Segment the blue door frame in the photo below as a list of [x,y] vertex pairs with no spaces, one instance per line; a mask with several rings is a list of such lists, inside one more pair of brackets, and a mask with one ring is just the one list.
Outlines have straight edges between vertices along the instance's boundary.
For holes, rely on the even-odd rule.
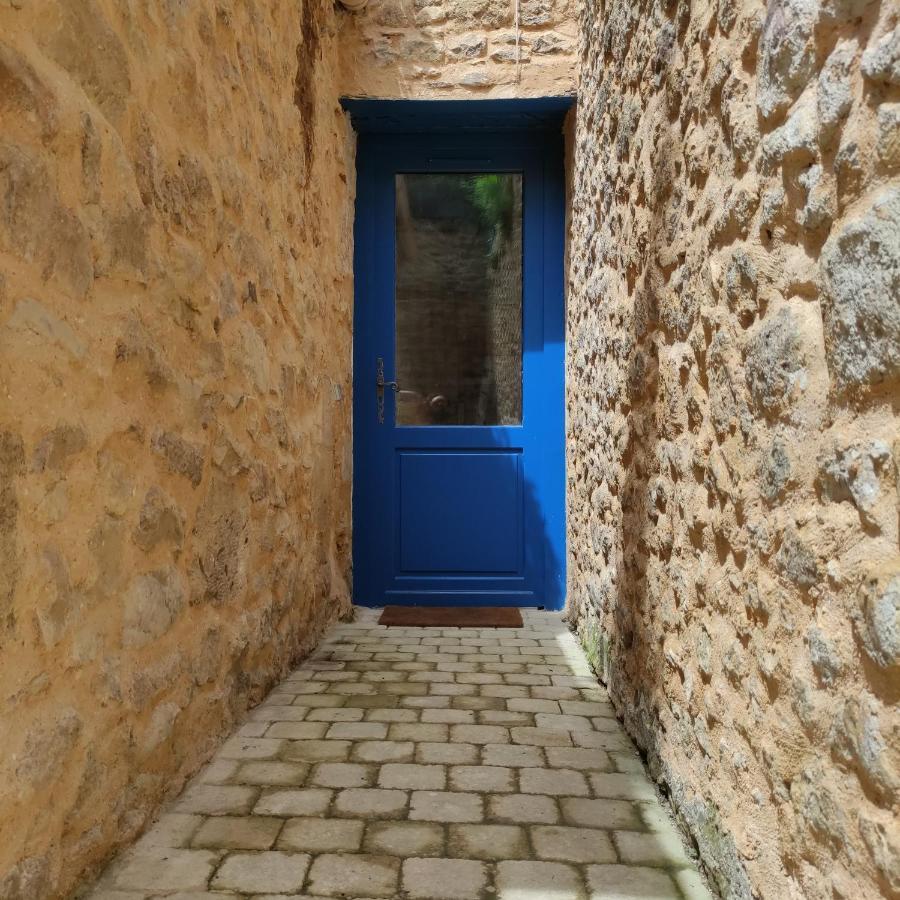
[[[534,101],[343,101],[358,132],[355,238],[354,381],[353,597],[357,605],[508,605],[560,609],[564,603],[565,569],[564,332],[563,272],[565,195],[561,123],[570,100],[557,98]],[[379,357],[389,382],[395,371],[395,177],[398,173],[511,172],[522,174],[523,210],[522,420],[520,425],[395,425],[396,400],[393,391],[385,390],[383,423],[378,416],[376,378]]]

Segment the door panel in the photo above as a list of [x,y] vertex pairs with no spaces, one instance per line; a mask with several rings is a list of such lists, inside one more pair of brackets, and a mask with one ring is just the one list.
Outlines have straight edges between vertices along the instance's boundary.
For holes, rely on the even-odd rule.
[[562,236],[562,168],[560,135],[520,133],[509,135],[362,135],[358,145],[354,339],[354,594],[355,603],[508,604],[558,607],[562,604],[564,504]]

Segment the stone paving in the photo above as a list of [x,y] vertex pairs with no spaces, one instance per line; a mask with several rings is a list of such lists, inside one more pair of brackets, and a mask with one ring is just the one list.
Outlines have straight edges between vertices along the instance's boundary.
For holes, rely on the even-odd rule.
[[315,898],[435,900],[613,900],[617,898],[709,898],[604,691],[591,674],[582,651],[557,614],[527,611],[524,630],[383,628],[372,611],[358,610],[357,621],[333,627],[315,653],[261,704],[155,825],[132,847],[113,862],[89,896],[95,900],[235,898],[311,900]]

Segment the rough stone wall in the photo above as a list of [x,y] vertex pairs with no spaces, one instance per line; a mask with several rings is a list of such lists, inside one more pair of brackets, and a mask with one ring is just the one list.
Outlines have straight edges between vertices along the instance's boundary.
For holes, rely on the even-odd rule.
[[900,359],[900,8],[887,0],[607,0],[593,0],[583,12],[570,261],[568,375],[569,599],[571,613],[620,711],[696,842],[709,872],[726,897],[900,897],[897,813],[900,788],[900,570],[897,478]]
[[352,146],[337,106],[335,14],[326,0],[161,2],[0,0],[0,720],[0,897],[55,898],[142,828],[158,804],[198,767],[245,709],[348,607]]
[[371,0],[363,11],[341,15],[342,68],[342,93],[351,96],[428,99],[563,95],[573,93],[576,85],[577,43],[576,0],[519,0],[519,42],[517,50],[515,22],[516,0]]

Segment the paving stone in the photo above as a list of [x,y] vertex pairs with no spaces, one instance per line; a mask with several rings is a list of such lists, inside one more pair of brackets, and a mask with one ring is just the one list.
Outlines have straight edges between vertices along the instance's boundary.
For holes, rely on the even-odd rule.
[[596,797],[607,798],[642,800],[656,801],[656,794],[652,783],[646,776],[628,774],[602,773],[590,775],[591,787]]
[[680,895],[671,877],[665,872],[657,869],[620,865],[593,865],[586,868],[586,878],[589,890],[588,894],[589,900],[679,900]]
[[410,741],[362,741],[355,744],[351,752],[351,758],[359,762],[380,763],[412,761],[415,750],[415,744]]
[[506,707],[503,698],[479,696],[458,696],[453,698],[452,704],[453,708],[464,709],[469,709],[478,711],[487,710],[502,710]]
[[325,815],[332,798],[333,791],[320,788],[274,791],[262,794],[253,810],[255,815],[304,816]]
[[608,829],[620,829],[643,830],[644,827],[635,804],[619,800],[603,800],[580,798],[562,798],[560,804],[563,820],[569,824]]
[[547,825],[532,827],[531,832],[532,844],[537,855],[540,859],[577,863],[615,863],[617,859],[616,851],[608,832],[602,830],[564,826]]
[[713,900],[713,897],[699,873],[692,869],[681,869],[671,874],[676,882],[686,900]]
[[585,896],[579,871],[573,867],[562,863],[531,861],[504,861],[497,864],[496,875],[497,897],[501,900],[568,900],[580,900]]
[[[329,726],[325,723],[315,722],[286,722],[280,721],[272,724],[267,731],[267,738],[283,738],[295,740],[304,739],[316,739],[324,737]],[[271,758],[277,755],[276,751],[266,758]],[[278,743],[283,745],[283,741]]]
[[606,732],[590,731],[575,731],[569,733],[574,746],[597,749],[608,751],[634,749],[629,739],[617,724],[615,731]]
[[403,708],[390,708],[386,709],[380,708],[366,709],[365,721],[374,721],[388,723],[406,723],[418,721],[419,711]]
[[503,821],[515,823],[555,823],[559,821],[559,812],[555,798],[539,795],[514,794],[494,795],[488,798],[488,818],[492,820]]
[[452,725],[450,729],[450,742],[456,742],[478,744],[500,744],[509,742],[509,729],[498,726],[472,725]]
[[428,859],[408,859],[403,862],[402,873],[402,886],[405,896],[419,900],[479,900],[486,887],[488,875],[486,865],[475,860],[426,858]]
[[310,709],[306,717],[306,721],[329,722],[350,722],[361,721],[364,717],[365,711],[361,708],[348,707],[330,707],[315,709]]
[[590,796],[590,789],[584,775],[579,772],[569,769],[523,768],[519,774],[519,784],[521,793],[548,794],[556,797],[573,796]]
[[689,862],[680,839],[673,830],[644,833],[633,831],[614,831],[614,839],[621,861],[628,864],[642,864],[654,866],[671,866],[688,865]]
[[422,742],[416,745],[416,758],[418,762],[425,764],[472,764],[477,763],[479,755],[479,749],[476,745]]
[[539,767],[544,765],[543,751],[540,747],[512,744],[489,744],[482,747],[482,764],[492,766]]
[[[234,737],[225,742],[216,756],[223,759],[269,759],[277,757],[284,744],[283,740],[275,740],[267,738],[254,738]],[[279,727],[280,723],[276,723],[269,729]],[[295,727],[297,723],[284,723]]]
[[159,819],[135,844],[135,850],[140,851],[155,848],[183,848],[188,846],[191,838],[204,820],[202,816],[193,814],[181,813],[164,813]]
[[535,723],[536,727],[550,730],[568,731],[591,731],[592,727],[590,719],[585,717],[569,715],[540,713],[535,716]]
[[281,755],[286,759],[308,762],[335,761],[342,761],[347,759],[352,745],[350,741],[336,740],[302,740],[289,742]]
[[510,731],[511,740],[515,743],[529,745],[546,747],[551,746],[572,746],[572,738],[568,732],[551,730],[534,727],[512,727]]
[[334,810],[337,815],[365,818],[395,818],[405,815],[408,802],[408,795],[407,791],[372,788],[351,788],[339,792],[335,800]]
[[449,726],[442,724],[429,724],[415,723],[411,724],[400,723],[389,725],[388,739],[398,741],[431,742],[447,742],[449,734]]
[[401,860],[386,856],[334,854],[324,854],[316,858],[310,870],[309,887],[310,892],[331,896],[345,896],[365,898],[394,897],[397,887]]
[[555,747],[549,747],[545,751],[548,765],[555,768],[571,768],[580,771],[613,771],[613,765],[609,755],[603,751],[583,748]]
[[165,891],[205,889],[217,858],[216,854],[207,850],[193,850],[158,848],[127,855],[115,868],[112,881],[114,887],[128,890]]
[[378,782],[379,787],[418,790],[441,790],[445,788],[447,778],[445,768],[440,765],[431,765],[392,763],[381,766]]
[[450,786],[453,790],[462,791],[489,792],[508,792],[514,790],[514,780],[512,770],[503,766],[452,766],[449,771]]
[[364,847],[367,852],[400,857],[421,856],[442,856],[444,852],[444,827],[434,823],[396,821],[398,822],[373,822],[368,825],[365,832]]
[[267,785],[302,785],[308,771],[308,766],[298,763],[266,761],[254,761],[242,764],[232,779],[233,783],[242,784]]
[[205,820],[192,838],[192,846],[196,848],[262,850],[269,849],[274,843],[283,824],[283,820],[261,816],[216,816]]
[[424,723],[459,724],[476,724],[475,719],[475,712],[468,710],[431,708],[433,709],[423,709],[420,721]]
[[532,714],[500,710],[485,710],[477,712],[478,724],[487,725],[495,725],[508,728],[512,727],[531,726],[534,724],[534,717]]
[[249,812],[257,798],[258,788],[241,786],[194,784],[185,791],[176,803],[173,811],[211,815],[238,814]]
[[287,705],[283,706],[266,706],[258,707],[249,713],[251,721],[261,723],[269,723],[281,721],[300,721],[304,719],[309,711],[308,707]]
[[278,838],[278,849],[299,850],[314,854],[326,852],[354,852],[360,849],[365,824],[361,820],[310,818],[297,818],[288,820]]
[[450,855],[459,857],[490,860],[519,859],[529,858],[530,850],[525,830],[519,826],[499,824],[466,824],[449,826],[448,843],[448,851]]
[[350,787],[368,787],[374,782],[375,774],[373,767],[353,763],[335,762],[326,762],[315,765],[308,779],[308,784],[323,787],[345,788]]
[[219,867],[211,883],[212,887],[247,892],[299,892],[302,887],[309,864],[310,858],[307,854],[298,854],[279,851],[266,851],[258,853],[236,853],[229,855]]
[[241,766],[241,760],[223,759],[214,759],[203,768],[196,778],[197,782],[213,784],[221,784],[229,782]]
[[440,822],[480,822],[483,818],[483,800],[480,795],[471,793],[438,791],[414,791],[411,797],[409,819]]

